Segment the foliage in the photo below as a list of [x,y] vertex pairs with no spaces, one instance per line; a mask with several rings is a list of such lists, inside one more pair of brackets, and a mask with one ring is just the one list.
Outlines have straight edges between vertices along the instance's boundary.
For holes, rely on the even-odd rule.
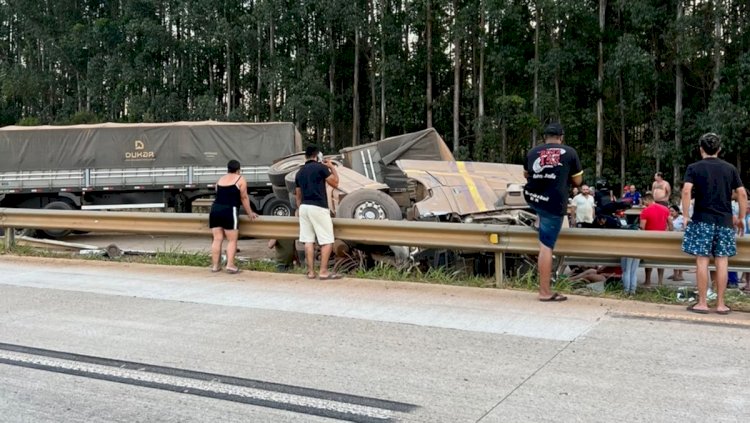
[[[433,122],[439,133],[452,137],[454,66],[460,62],[459,137],[461,158],[519,162],[543,124],[558,119],[566,125],[567,142],[578,149],[591,183],[596,141],[596,101],[603,97],[605,138],[604,175],[619,177],[620,158],[624,153],[626,179],[642,186],[657,165],[667,172],[696,158],[694,143],[703,131],[719,131],[726,142],[725,158],[746,166],[746,139],[750,132],[750,3],[738,0],[715,2],[688,0],[618,0],[606,2],[604,33],[600,33],[598,0],[299,0],[231,0],[31,1],[0,0],[0,125],[72,124],[113,121],[142,122],[209,119],[239,121],[289,120],[296,124],[307,140],[335,148],[351,145],[354,114],[361,123],[356,139],[380,138],[425,128],[427,121],[427,60],[430,56]],[[683,124],[679,129],[675,117],[676,91],[675,74],[679,68],[684,73]],[[355,50],[359,65],[359,110],[353,110]],[[603,87],[598,87],[598,43],[602,40],[605,73]],[[427,19],[431,24],[431,52],[427,51]],[[682,148],[674,148],[678,129],[683,139]],[[461,44],[460,57],[455,57],[454,40]],[[361,35],[358,50],[355,46],[355,30]]]

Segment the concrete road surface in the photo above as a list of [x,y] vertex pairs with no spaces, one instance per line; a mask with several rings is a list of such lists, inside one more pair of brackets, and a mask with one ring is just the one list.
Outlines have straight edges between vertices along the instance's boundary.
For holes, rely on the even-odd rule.
[[212,274],[203,269],[0,256],[0,422],[313,422],[336,421],[375,422],[747,422],[750,418],[750,316],[743,314],[698,316],[676,307],[577,297],[563,303],[543,304],[526,292],[347,279],[333,282],[310,281],[301,276],[244,272],[238,275]]

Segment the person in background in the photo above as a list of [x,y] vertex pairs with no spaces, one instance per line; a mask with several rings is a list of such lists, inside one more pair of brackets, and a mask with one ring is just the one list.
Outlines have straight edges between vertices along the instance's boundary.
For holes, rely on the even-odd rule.
[[[671,224],[669,219],[670,213],[668,208],[656,202],[652,195],[648,194],[643,197],[644,210],[640,213],[640,229],[648,231],[664,231],[671,230]],[[651,278],[652,268],[646,268],[644,286],[650,286],[651,282]],[[664,269],[657,269],[658,279],[658,285],[663,285]]]
[[577,227],[588,227],[594,222],[595,212],[595,205],[593,196],[591,195],[589,186],[585,184],[581,186],[581,193],[573,198],[573,205],[575,209],[575,221]]
[[657,172],[654,176],[654,180],[651,191],[655,202],[664,206],[667,207],[669,206],[669,200],[671,196],[671,188],[670,183],[663,179],[663,172]]
[[569,227],[576,227],[575,210],[573,203],[573,199],[580,193],[578,187],[572,187],[568,201],[568,214],[567,212],[568,217]]
[[524,169],[527,182],[524,188],[524,198],[537,215],[539,238],[538,268],[539,272],[539,301],[564,301],[568,298],[551,290],[551,278],[554,247],[560,232],[567,209],[570,185],[579,186],[582,181],[583,170],[576,150],[563,144],[564,130],[560,123],[551,123],[544,130],[544,144],[531,149],[528,153],[524,162]]
[[255,220],[257,216],[250,207],[246,180],[241,174],[241,164],[236,160],[230,160],[227,165],[227,174],[223,175],[216,183],[216,195],[209,214],[209,226],[212,232],[213,240],[211,249],[212,257],[211,272],[219,272],[221,268],[220,264],[222,244],[224,239],[228,240],[226,254],[227,258],[226,271],[233,274],[241,272],[234,263],[239,231],[239,206],[243,207],[250,220]]
[[627,202],[633,206],[640,205],[641,201],[641,195],[636,189],[635,185],[630,185],[624,193],[622,197],[623,201]]
[[[713,256],[716,269],[717,300],[716,309],[717,314],[728,314],[732,311],[725,305],[724,298],[727,283],[728,267],[728,258],[736,255],[736,244],[735,235],[744,236],[747,205],[747,195],[738,172],[734,166],[718,158],[721,147],[720,137],[714,133],[707,133],[699,138],[699,148],[703,159],[688,166],[683,181],[682,196],[683,210],[689,209],[695,190],[695,200],[692,216],[684,216],[686,228],[681,250],[696,257],[696,272],[698,291],[698,302],[688,306],[688,310],[696,313],[705,314],[709,313],[707,299],[710,260]],[[739,216],[735,223],[732,214],[731,198],[734,193],[738,196]]]
[[[669,209],[670,209],[670,217],[672,229],[673,231],[682,232],[684,231],[684,219],[681,212],[679,207],[675,205],[671,205]],[[676,281],[684,281],[683,270],[681,269],[674,269],[672,275],[667,278]]]
[[[337,188],[339,181],[338,174],[333,163],[329,160],[323,160],[318,148],[314,146],[308,146],[305,152],[306,162],[298,172],[295,180],[296,186],[295,195],[300,227],[300,242],[304,244],[308,279],[318,278],[322,280],[341,279],[340,275],[328,272],[328,263],[332,252],[334,240],[333,226],[328,201],[326,185]],[[321,248],[320,270],[317,276],[314,268],[316,239]]]
[[599,214],[600,209],[605,206],[617,200],[616,199],[613,192],[609,186],[608,181],[602,178],[596,181],[595,187],[596,189],[594,194],[596,207],[596,214]]

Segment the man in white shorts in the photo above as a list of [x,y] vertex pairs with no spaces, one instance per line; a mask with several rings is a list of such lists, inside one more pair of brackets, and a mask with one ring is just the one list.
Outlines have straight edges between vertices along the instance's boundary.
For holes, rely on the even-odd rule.
[[[313,279],[317,277],[322,280],[341,279],[340,275],[328,272],[328,264],[332,251],[334,240],[333,226],[327,199],[326,183],[334,188],[338,188],[339,178],[333,163],[328,160],[323,160],[318,148],[314,146],[308,146],[305,151],[306,163],[297,173],[295,181],[296,185],[295,194],[300,226],[300,242],[304,243],[307,268],[307,279]],[[317,276],[314,270],[315,248],[316,239],[321,248],[320,270]]]

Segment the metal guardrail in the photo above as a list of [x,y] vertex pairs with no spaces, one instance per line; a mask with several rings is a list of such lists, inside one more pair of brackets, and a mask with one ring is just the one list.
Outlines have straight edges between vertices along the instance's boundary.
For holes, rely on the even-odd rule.
[[[378,221],[347,219],[334,219],[334,231],[337,239],[372,245],[397,245],[495,253],[497,283],[502,283],[504,253],[533,254],[538,252],[537,234],[532,228],[508,225],[471,224],[406,221]],[[86,231],[178,235],[209,235],[208,214],[185,214],[129,212],[71,211],[0,208],[0,228],[70,229]],[[556,254],[564,256],[589,257],[634,257],[666,263],[691,265],[695,261],[692,257],[681,252],[682,233],[569,228],[562,231],[555,249]],[[292,217],[276,217],[264,216],[253,221],[242,215],[239,230],[241,236],[269,239],[297,239],[299,231],[298,220]],[[730,259],[730,266],[750,267],[750,238],[738,238],[738,255]],[[12,230],[6,230],[6,244],[13,241]]]

